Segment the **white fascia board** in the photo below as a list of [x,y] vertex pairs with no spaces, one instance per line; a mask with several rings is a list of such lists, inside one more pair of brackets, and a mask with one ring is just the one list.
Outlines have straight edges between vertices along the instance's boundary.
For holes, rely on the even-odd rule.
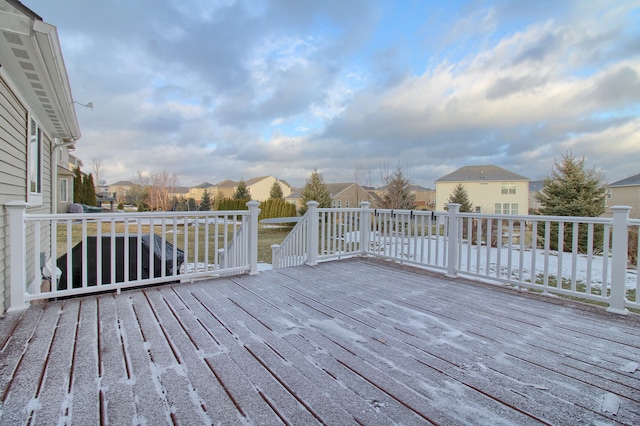
[[76,140],[80,138],[80,131],[74,105],[69,81],[60,46],[56,27],[52,25],[36,19],[33,24],[35,47],[39,52],[46,75],[47,79],[55,93],[57,106],[63,117],[69,134],[68,141]]

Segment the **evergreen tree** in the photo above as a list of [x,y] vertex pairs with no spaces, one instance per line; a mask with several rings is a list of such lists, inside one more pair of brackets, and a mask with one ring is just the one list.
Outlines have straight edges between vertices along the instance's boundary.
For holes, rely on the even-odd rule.
[[402,167],[398,166],[392,172],[388,172],[383,176],[383,180],[385,183],[385,191],[382,197],[381,207],[391,209],[412,210],[415,206],[415,195],[411,193],[411,183],[409,179],[406,175]]
[[250,200],[251,197],[249,189],[244,181],[245,180],[240,180],[240,181],[237,186],[233,195],[233,199],[240,200]]
[[89,174],[84,177],[82,185],[83,195],[83,204],[91,206],[97,206],[97,197],[93,180],[92,174]]
[[200,205],[198,210],[203,211],[207,211],[211,210],[211,199],[209,194],[205,189],[204,191],[201,200]]
[[187,200],[187,210],[190,211],[197,211],[197,205],[196,201],[193,197],[189,197]]
[[327,208],[331,206],[331,197],[323,177],[316,169],[314,169],[300,193],[302,204],[301,208],[299,210],[300,215],[304,215],[308,209],[307,202],[312,201],[317,201],[319,204],[318,208]]
[[457,203],[461,205],[459,212],[472,212],[472,203],[465,188],[463,184],[459,183],[454,189],[449,198],[447,203]]
[[[539,213],[543,215],[560,216],[598,217],[605,212],[606,185],[603,175],[594,169],[585,169],[585,158],[577,160],[570,152],[564,155],[561,162],[555,161],[550,175],[543,180],[543,188],[534,196],[542,204]],[[578,231],[578,239],[579,251],[587,252],[588,236],[588,224],[580,224]],[[565,251],[572,251],[572,226],[565,226],[563,244]],[[558,222],[552,222],[550,248],[558,250]],[[594,231],[594,242],[593,249],[598,250],[602,243],[603,230],[601,226],[595,226]],[[539,235],[545,237],[544,225],[538,228]]]
[[279,199],[283,200],[284,196],[282,188],[279,182],[279,181],[276,180],[273,184],[270,190],[270,199]]
[[73,202],[76,203],[83,204],[84,200],[83,181],[82,175],[80,167],[76,167],[74,171],[73,186],[74,186],[73,191]]

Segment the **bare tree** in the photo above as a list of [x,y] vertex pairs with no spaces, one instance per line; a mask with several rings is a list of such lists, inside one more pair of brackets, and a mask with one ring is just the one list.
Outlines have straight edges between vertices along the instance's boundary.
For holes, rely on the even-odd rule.
[[367,198],[366,190],[364,194],[360,188],[360,187],[365,186],[371,186],[371,170],[365,170],[361,164],[356,164],[353,170],[353,179],[358,186],[356,190],[356,205],[360,205],[360,201]]
[[176,174],[170,174],[164,170],[159,173],[154,173],[150,175],[150,183],[146,201],[151,210],[158,211],[168,211],[172,206],[172,194],[176,185]]
[[91,173],[94,177],[97,185],[101,185],[105,175],[105,169],[102,163],[102,160],[94,157],[92,160]]

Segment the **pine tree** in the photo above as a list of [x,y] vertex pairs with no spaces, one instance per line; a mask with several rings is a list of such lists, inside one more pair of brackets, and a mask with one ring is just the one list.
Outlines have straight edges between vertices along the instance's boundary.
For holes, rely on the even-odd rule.
[[97,206],[97,197],[93,180],[92,174],[89,174],[84,177],[82,185],[83,195],[83,204],[91,206]]
[[200,205],[198,210],[203,211],[207,211],[211,210],[211,199],[209,194],[205,189],[204,191],[201,200]]
[[411,193],[411,183],[409,179],[406,175],[402,167],[397,166],[393,171],[384,173],[383,180],[385,184],[385,191],[382,196],[382,200],[381,207],[391,209],[412,210],[415,206],[415,195]]
[[74,171],[73,186],[74,184],[73,195],[73,203],[83,204],[84,202],[83,180],[81,171],[80,167],[76,167]]
[[233,199],[240,200],[250,200],[251,197],[249,189],[244,181],[245,180],[240,180],[240,181],[236,187],[235,191],[233,195]]
[[314,169],[300,193],[302,204],[301,208],[299,210],[300,215],[304,215],[308,209],[307,202],[312,201],[317,201],[319,204],[318,208],[327,208],[331,206],[331,197],[323,177],[316,169]]
[[279,182],[279,181],[276,180],[273,184],[270,190],[270,199],[279,199],[283,200],[284,196],[282,188]]
[[[578,161],[570,152],[564,155],[560,163],[555,161],[551,173],[543,182],[543,188],[534,196],[542,204],[539,213],[543,215],[560,216],[598,217],[605,212],[606,183],[602,174],[594,169],[586,170],[584,157]],[[578,231],[578,249],[586,253],[588,244],[588,224],[580,224]],[[565,226],[563,244],[565,251],[572,251],[572,226]],[[558,250],[558,223],[554,221],[551,225],[551,235],[550,248]],[[603,230],[601,226],[595,226],[594,239],[593,249],[598,250],[602,243]],[[539,235],[544,237],[544,226],[539,226],[538,231]]]
[[459,183],[454,189],[449,198],[447,203],[457,203],[461,205],[459,212],[471,212],[473,205],[463,184]]

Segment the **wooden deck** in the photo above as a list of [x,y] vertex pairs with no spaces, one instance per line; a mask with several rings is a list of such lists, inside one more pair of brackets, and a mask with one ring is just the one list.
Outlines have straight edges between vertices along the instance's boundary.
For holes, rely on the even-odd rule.
[[440,275],[371,259],[353,259],[200,282],[165,286],[33,305],[24,312],[6,314],[0,322],[0,424],[148,424],[259,424],[368,424],[640,424],[640,321],[637,315],[617,316],[600,308],[499,287],[448,279]]

